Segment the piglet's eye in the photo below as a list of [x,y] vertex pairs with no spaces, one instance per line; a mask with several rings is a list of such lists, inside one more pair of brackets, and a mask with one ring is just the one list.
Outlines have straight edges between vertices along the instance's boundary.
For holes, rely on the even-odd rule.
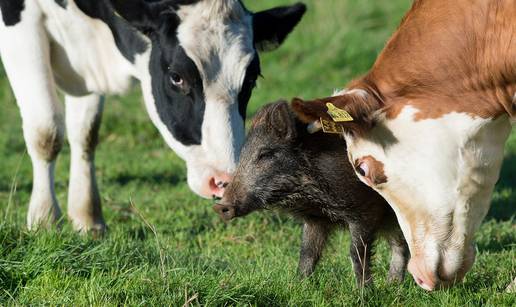
[[357,173],[364,177],[368,177],[369,175],[369,167],[366,162],[360,162],[356,168]]
[[258,160],[264,160],[269,159],[275,156],[275,151],[273,150],[262,150],[258,156]]
[[173,85],[176,86],[180,87],[181,86],[184,84],[184,80],[182,78],[179,74],[173,72],[173,73],[170,74],[170,80]]

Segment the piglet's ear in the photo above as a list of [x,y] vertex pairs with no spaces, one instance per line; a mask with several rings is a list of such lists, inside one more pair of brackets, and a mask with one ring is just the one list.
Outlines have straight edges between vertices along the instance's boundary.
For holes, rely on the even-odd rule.
[[275,131],[277,136],[286,140],[291,140],[295,139],[297,135],[295,118],[287,102],[281,102],[277,103],[271,111],[269,118],[269,124]]
[[136,0],[110,0],[111,3],[116,13],[126,20],[137,29],[145,33],[151,32],[159,26],[160,15],[173,10],[173,1],[169,0],[154,1]]
[[253,118],[252,129],[262,127],[278,138],[288,140],[292,140],[297,137],[296,123],[294,115],[286,101],[279,101],[277,102],[268,104],[261,109]]
[[260,51],[270,51],[275,49],[281,45],[288,35],[300,21],[306,11],[306,6],[302,3],[298,3],[291,6],[283,6],[259,12],[253,15],[253,20],[254,40],[256,48]]

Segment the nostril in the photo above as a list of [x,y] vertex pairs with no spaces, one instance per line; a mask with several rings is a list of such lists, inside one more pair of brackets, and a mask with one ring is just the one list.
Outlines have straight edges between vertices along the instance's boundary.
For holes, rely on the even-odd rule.
[[209,186],[212,191],[215,190],[219,189],[218,188],[218,183],[215,182],[215,178],[213,177],[211,177],[209,181]]
[[229,208],[223,208],[222,211],[224,213],[228,213],[230,211]]
[[417,284],[421,286],[423,283],[423,281],[419,278],[416,277],[415,280]]

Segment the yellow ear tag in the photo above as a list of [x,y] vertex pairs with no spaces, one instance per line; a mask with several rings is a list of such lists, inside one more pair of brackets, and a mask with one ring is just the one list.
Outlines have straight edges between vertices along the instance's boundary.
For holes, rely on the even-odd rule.
[[332,117],[333,121],[338,122],[346,122],[353,121],[353,119],[349,113],[348,112],[337,107],[333,104],[328,102],[326,105],[328,109],[327,113]]
[[333,134],[342,134],[344,131],[342,126],[332,121],[329,121],[322,118],[320,118],[321,127],[324,133]]

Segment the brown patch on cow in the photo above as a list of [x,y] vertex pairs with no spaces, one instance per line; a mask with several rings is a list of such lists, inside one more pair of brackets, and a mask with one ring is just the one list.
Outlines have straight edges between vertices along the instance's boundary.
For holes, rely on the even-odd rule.
[[59,128],[55,128],[53,129],[41,129],[37,131],[37,145],[36,149],[39,155],[45,160],[49,162],[54,161],[61,150],[63,145],[63,134]]
[[410,105],[417,109],[415,120],[434,119],[453,112],[469,114],[473,117],[494,118],[505,113],[513,117],[516,113],[512,106],[512,96],[516,88],[516,42],[513,38],[516,34],[516,23],[514,19],[516,12],[516,1],[495,1],[472,3],[467,0],[459,0],[453,1],[440,0],[436,1],[416,1],[414,5],[379,57],[370,75],[385,96],[388,105],[387,118],[396,118],[404,107]]
[[[381,104],[371,106],[359,99],[354,100],[334,98],[339,105],[358,120],[354,123],[342,125],[347,128],[357,124],[366,130],[372,127],[370,121],[365,120],[381,107],[388,119],[395,119],[405,106],[412,106],[419,111],[415,115],[415,120],[436,119],[453,112],[467,114],[473,117],[494,118],[504,114],[515,117],[514,94],[516,90],[516,29],[516,1],[508,0],[470,2],[470,0],[417,0],[387,44],[370,71],[365,77],[352,82],[348,88],[364,89]],[[300,118],[313,120],[324,113],[322,105],[328,98],[306,102],[310,105],[302,107],[299,100],[293,102],[294,109],[300,114]]]
[[380,161],[376,160],[373,156],[368,155],[363,157],[359,159],[356,159],[354,165],[355,169],[357,169],[361,163],[367,163],[369,170],[369,176],[366,177],[370,183],[376,186],[387,182],[389,180],[385,174],[384,169],[384,164]]

